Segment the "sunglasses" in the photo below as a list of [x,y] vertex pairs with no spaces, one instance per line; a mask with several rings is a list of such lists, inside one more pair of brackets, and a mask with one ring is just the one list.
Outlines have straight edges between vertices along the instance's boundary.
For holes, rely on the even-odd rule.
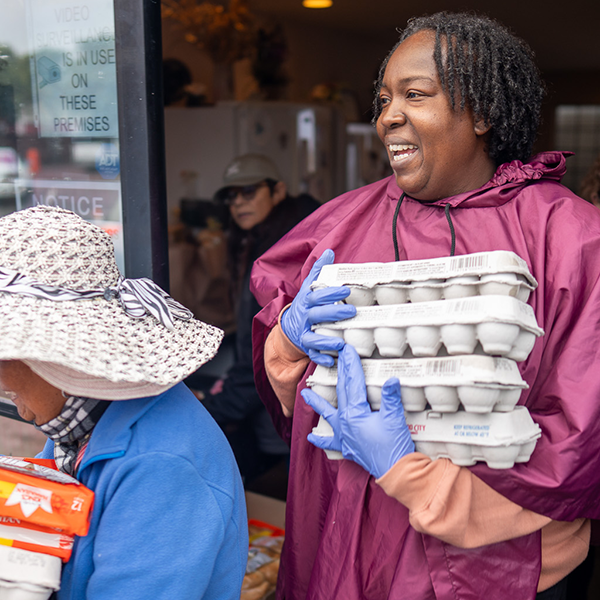
[[234,204],[239,195],[245,203],[254,199],[258,190],[262,187],[268,186],[267,182],[261,182],[253,185],[231,187],[227,188],[221,193],[221,197],[224,204],[229,206]]

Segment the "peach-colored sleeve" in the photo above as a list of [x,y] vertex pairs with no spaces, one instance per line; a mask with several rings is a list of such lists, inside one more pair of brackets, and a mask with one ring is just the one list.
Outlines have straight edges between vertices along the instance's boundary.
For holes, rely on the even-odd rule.
[[520,507],[491,488],[466,468],[455,465],[447,459],[432,460],[423,454],[416,452],[402,458],[385,474],[376,481],[386,493],[408,507],[410,523],[417,531],[434,536],[457,547],[470,548],[486,545],[522,536],[538,530],[551,522],[550,518]]
[[589,551],[590,543],[591,523],[589,519],[580,518],[571,522],[557,521],[552,521],[542,529],[542,568],[538,587],[538,591],[546,590],[566,576],[585,560]]
[[287,337],[278,323],[271,331],[265,343],[264,352],[265,369],[270,383],[281,404],[283,412],[286,417],[291,417],[293,413],[297,387],[310,361],[307,355],[296,347]]

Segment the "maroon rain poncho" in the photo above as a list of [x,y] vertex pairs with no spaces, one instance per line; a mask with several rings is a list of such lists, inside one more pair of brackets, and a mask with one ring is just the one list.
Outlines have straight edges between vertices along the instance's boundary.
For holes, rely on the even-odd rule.
[[[352,461],[331,461],[305,439],[319,418],[297,394],[293,419],[285,418],[267,379],[263,361],[263,344],[284,306],[291,302],[316,259],[328,248],[334,249],[337,263],[387,262],[395,260],[392,237],[394,209],[402,193],[391,177],[333,199],[312,214],[255,263],[251,286],[263,309],[254,320],[254,356],[256,385],[281,435],[290,441],[292,449],[286,523],[286,538],[277,597],[291,600],[433,599],[504,600],[509,597],[521,600],[534,599],[541,565],[539,532],[506,542],[465,551],[411,529],[406,508],[383,492],[368,473]],[[524,164],[517,160],[500,166],[491,180],[480,189],[426,204],[405,196],[396,225],[401,261],[449,256],[454,235],[456,255],[495,250],[511,250],[524,259],[539,285],[528,300],[545,335],[538,339],[528,359],[518,365],[528,386],[518,403],[526,405],[543,432],[530,461],[508,470],[492,470],[482,463],[470,468],[482,480],[516,504],[556,520],[600,517],[600,356],[596,353],[600,343],[600,211],[558,183],[565,171],[565,153],[553,152],[539,154]],[[298,389],[315,366],[311,363]]]

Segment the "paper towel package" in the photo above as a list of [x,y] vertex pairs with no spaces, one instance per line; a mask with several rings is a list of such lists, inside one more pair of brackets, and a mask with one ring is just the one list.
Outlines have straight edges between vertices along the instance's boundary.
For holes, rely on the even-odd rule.
[[94,499],[94,493],[74,478],[57,470],[33,463],[27,460],[0,456],[0,516],[8,517],[38,526],[59,529],[66,535],[86,535],[89,527],[89,519]]

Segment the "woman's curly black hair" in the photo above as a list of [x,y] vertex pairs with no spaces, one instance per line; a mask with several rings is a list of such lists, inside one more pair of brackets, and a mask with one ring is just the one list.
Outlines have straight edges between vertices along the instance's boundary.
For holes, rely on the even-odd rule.
[[393,53],[402,42],[410,36],[422,30],[432,31],[435,35],[434,58],[442,85],[449,96],[453,109],[459,99],[461,111],[468,105],[476,117],[491,126],[488,145],[489,156],[498,165],[516,159],[524,161],[530,156],[539,126],[541,105],[546,90],[534,60],[534,54],[527,44],[499,23],[485,16],[468,13],[439,12],[430,16],[417,17],[409,20],[397,43],[381,65],[375,87],[375,98],[373,106],[374,123],[381,113],[380,91],[386,67]]

